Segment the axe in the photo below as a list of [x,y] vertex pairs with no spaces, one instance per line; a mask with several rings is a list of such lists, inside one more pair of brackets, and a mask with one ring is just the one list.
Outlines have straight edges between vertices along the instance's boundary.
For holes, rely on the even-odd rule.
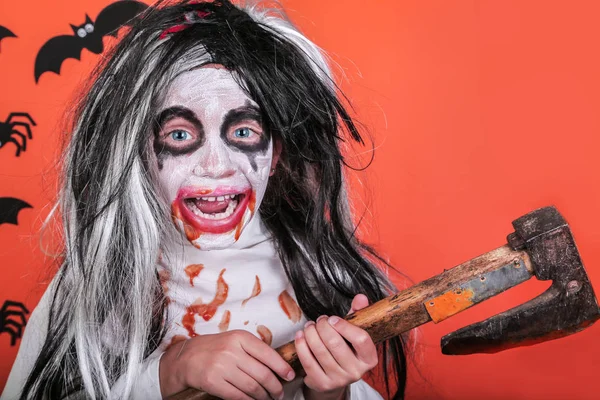
[[[592,325],[600,316],[600,309],[569,227],[564,219],[554,207],[546,207],[534,211],[513,221],[514,232],[508,235],[507,244],[448,270],[346,317],[348,321],[366,330],[376,343],[401,334],[430,321],[437,323],[474,305],[521,283],[534,276],[539,280],[552,280],[552,285],[545,292],[524,304],[444,336],[441,340],[442,353],[450,355],[481,353],[493,353],[515,347],[530,345],[576,333]],[[294,341],[277,348],[278,353],[299,373],[303,372],[295,350]],[[193,389],[188,389],[168,398],[174,400],[215,399],[209,394]]]

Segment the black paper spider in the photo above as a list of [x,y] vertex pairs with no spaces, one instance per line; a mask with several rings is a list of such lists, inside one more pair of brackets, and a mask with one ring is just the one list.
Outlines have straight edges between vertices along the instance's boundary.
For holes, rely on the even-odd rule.
[[[15,346],[17,339],[22,338],[23,330],[27,322],[25,315],[30,313],[23,303],[6,300],[0,310],[0,334],[7,331],[11,336],[11,346]],[[11,319],[12,316],[15,319]]]
[[[19,156],[21,151],[25,151],[26,147],[27,137],[32,140],[32,135],[30,125],[36,126],[36,124],[28,113],[20,112],[10,113],[5,122],[0,122],[0,149],[6,144],[10,142],[14,143],[17,147],[16,156]],[[13,117],[22,117],[28,119],[30,123],[19,121],[12,122]],[[27,132],[27,136],[17,130],[16,127],[23,127]],[[13,135],[21,137],[21,143],[14,138]]]

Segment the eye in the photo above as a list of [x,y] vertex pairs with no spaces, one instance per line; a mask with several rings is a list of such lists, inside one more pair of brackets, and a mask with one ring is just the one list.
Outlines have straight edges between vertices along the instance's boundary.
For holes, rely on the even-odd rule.
[[77,34],[80,38],[84,38],[87,34],[86,30],[84,28],[80,28],[77,30]]
[[85,28],[86,32],[91,33],[94,31],[94,27],[93,24],[86,24],[84,28]]
[[169,133],[170,138],[176,141],[183,141],[190,140],[193,136],[188,132],[184,130],[180,130],[175,130]]
[[254,133],[250,128],[244,127],[243,128],[239,128],[234,131],[234,137],[236,138],[240,138],[242,139],[251,137],[255,134]]

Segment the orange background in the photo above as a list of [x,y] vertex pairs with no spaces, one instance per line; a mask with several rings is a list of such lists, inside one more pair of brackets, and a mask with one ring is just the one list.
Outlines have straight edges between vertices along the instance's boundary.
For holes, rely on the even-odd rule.
[[[391,259],[392,263],[416,282],[504,244],[512,220],[536,208],[554,203],[570,223],[592,282],[600,292],[600,163],[599,150],[600,58],[598,51],[600,3],[593,1],[357,1],[282,0],[292,19],[337,62],[336,76],[346,75],[341,84],[376,143],[375,161],[362,178],[370,189],[361,191],[355,184],[358,211],[367,211],[367,238]],[[18,35],[0,42],[0,122],[11,112],[28,111],[37,122],[26,152],[17,158],[12,143],[0,149],[0,197],[19,197],[34,206],[19,213],[19,226],[0,224],[0,304],[8,299],[23,302],[33,310],[53,266],[39,248],[39,230],[55,194],[54,165],[62,133],[59,123],[70,106],[65,106],[99,57],[84,49],[81,61],[66,60],[59,75],[46,72],[35,85],[32,70],[37,50],[52,36],[71,33],[70,23],[81,25],[87,12],[93,20],[109,0],[79,1],[53,1],[0,3],[0,23]],[[491,355],[451,357],[440,355],[439,338],[446,333],[523,302],[545,289],[546,283],[530,282],[438,325],[429,324],[419,330],[410,361],[408,399],[597,399],[596,380],[600,365],[600,324],[565,339]],[[11,347],[9,334],[0,334],[0,389],[4,384],[18,347]]]

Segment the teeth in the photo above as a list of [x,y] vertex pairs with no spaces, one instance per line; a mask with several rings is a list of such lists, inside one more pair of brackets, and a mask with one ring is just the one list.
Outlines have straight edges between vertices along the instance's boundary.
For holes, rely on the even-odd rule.
[[223,196],[218,196],[217,199],[219,201],[224,201],[225,199],[225,197]]
[[[206,214],[201,211],[194,203],[190,203],[188,207],[193,213],[202,218],[215,220],[228,218],[232,215],[237,206],[238,202],[234,200],[229,203],[227,208],[224,212],[215,214]],[[207,200],[210,201],[212,200]]]

